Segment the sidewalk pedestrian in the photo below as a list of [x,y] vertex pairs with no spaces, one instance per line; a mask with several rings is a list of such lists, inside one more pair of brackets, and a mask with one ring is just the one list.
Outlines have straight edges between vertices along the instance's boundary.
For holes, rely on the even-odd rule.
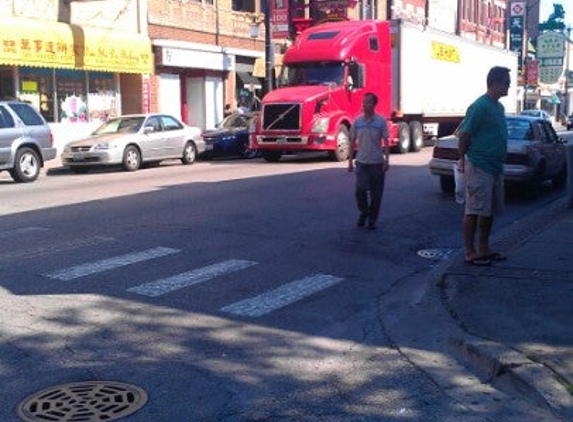
[[[501,97],[506,96],[511,83],[509,69],[504,67],[492,67],[487,76],[487,92],[472,103],[468,109],[459,130],[459,170],[465,173],[466,185],[466,196],[463,223],[463,231],[465,251],[465,263],[486,266],[495,261],[504,260],[505,256],[490,250],[489,239],[493,223],[494,215],[503,212],[504,198],[503,166],[507,152],[507,131],[504,106],[498,101]],[[477,250],[475,244],[476,232],[478,233]]]
[[[368,228],[374,230],[378,219],[379,211],[384,188],[385,174],[389,167],[389,156],[388,129],[386,119],[374,111],[378,101],[377,95],[368,92],[364,97],[362,105],[362,115],[357,118],[350,129],[350,141],[352,146],[356,144],[356,175],[355,198],[360,213],[357,226],[363,228],[368,220]],[[354,148],[350,149],[348,164],[348,172],[354,172]]]

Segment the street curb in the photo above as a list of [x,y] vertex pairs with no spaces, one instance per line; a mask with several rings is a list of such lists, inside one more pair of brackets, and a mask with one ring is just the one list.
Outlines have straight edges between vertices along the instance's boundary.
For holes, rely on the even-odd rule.
[[[453,400],[489,422],[522,422],[526,420],[544,421],[571,420],[571,397],[552,371],[540,364],[532,361],[525,354],[499,343],[474,335],[462,324],[448,305],[446,287],[447,272],[463,260],[463,251],[461,249],[435,262],[435,266],[427,277],[419,278],[414,274],[393,285],[379,300],[379,315],[383,330],[394,348],[417,369],[424,373]],[[541,210],[523,218],[491,237],[497,249],[504,252],[513,250],[550,225],[564,212],[563,202],[559,199],[546,205]],[[471,270],[484,271],[476,267]]]
[[[458,320],[448,301],[447,286],[448,270],[464,257],[461,251],[449,260],[444,272],[440,275],[438,284],[442,303],[453,319],[470,338],[451,338],[450,342],[453,350],[491,384],[502,390],[518,393],[530,402],[547,409],[557,416],[569,420],[573,420],[573,397],[565,388],[563,384],[565,378],[557,372],[538,362],[533,361],[520,351],[474,334]],[[516,249],[553,224],[567,211],[565,199],[559,199],[551,204],[517,222],[517,226],[508,227],[493,239],[497,249],[506,253]]]

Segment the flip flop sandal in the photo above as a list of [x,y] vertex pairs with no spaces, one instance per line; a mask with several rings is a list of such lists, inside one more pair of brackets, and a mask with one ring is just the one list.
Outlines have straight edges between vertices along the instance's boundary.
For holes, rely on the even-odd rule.
[[506,260],[507,258],[506,256],[502,254],[497,252],[494,252],[486,256],[487,259],[494,262],[498,262]]
[[476,257],[470,260],[464,260],[465,265],[466,264],[478,266],[490,266],[492,262],[490,258],[488,257]]

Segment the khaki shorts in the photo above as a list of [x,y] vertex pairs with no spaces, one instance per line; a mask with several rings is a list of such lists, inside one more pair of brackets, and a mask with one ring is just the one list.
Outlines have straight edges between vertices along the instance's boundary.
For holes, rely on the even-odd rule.
[[501,214],[504,209],[504,187],[503,174],[493,175],[482,170],[473,164],[467,159],[465,165],[466,190],[465,211],[465,215],[475,215],[487,217]]

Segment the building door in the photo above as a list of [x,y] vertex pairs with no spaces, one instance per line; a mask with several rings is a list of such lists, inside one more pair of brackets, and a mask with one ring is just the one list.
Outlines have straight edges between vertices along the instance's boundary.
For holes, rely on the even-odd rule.
[[175,74],[159,74],[159,112],[172,115],[181,120],[181,88],[179,75]]
[[223,82],[220,77],[212,76],[207,76],[205,84],[206,90],[206,128],[215,128],[217,124],[223,119],[223,104],[224,100],[223,89]]
[[206,127],[206,113],[205,90],[205,79],[202,77],[186,77],[187,111],[187,123],[192,126],[196,126],[204,130]]

